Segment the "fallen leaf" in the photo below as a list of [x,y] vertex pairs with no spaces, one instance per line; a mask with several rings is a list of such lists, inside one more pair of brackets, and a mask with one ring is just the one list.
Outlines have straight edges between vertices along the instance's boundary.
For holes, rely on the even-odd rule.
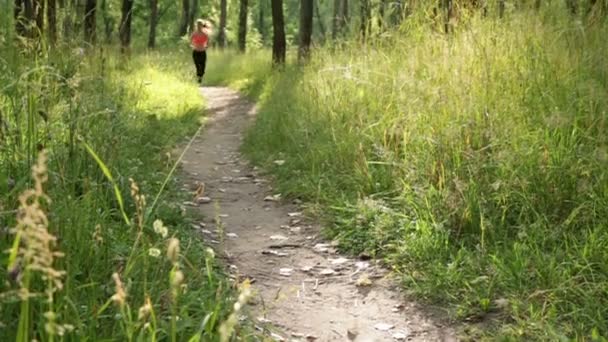
[[275,160],[274,163],[275,164],[279,166],[281,166],[285,164],[285,160]]
[[358,278],[356,282],[356,286],[364,287],[373,285],[372,284],[372,282],[367,274],[364,274]]
[[279,274],[283,276],[291,276],[293,271],[293,269],[291,268],[282,268],[279,270]]
[[318,252],[325,253],[329,251],[329,245],[327,244],[321,243],[317,243],[313,248],[314,250]]
[[211,198],[210,197],[202,196],[196,198],[196,202],[200,204],[206,204],[211,202]]
[[272,202],[276,202],[280,200],[281,196],[281,194],[277,194],[273,195],[265,196],[264,201]]
[[334,259],[330,259],[332,265],[340,265],[345,263],[349,261],[349,260],[343,257],[339,257],[341,258]]
[[270,238],[272,240],[286,240],[289,238],[282,235],[271,235]]
[[230,238],[238,238],[238,235],[235,233],[227,233],[226,236]]
[[289,255],[288,253],[280,252],[273,250],[263,250],[261,253],[265,255],[272,255],[280,257],[284,257]]
[[313,268],[312,266],[305,266],[301,268],[301,271],[306,272],[310,272],[314,269]]
[[320,270],[320,274],[325,276],[332,275],[336,273],[333,269],[325,269],[321,271]]
[[286,340],[281,336],[275,333],[271,333],[271,337],[276,341],[282,342]]
[[386,323],[379,323],[374,326],[374,327],[376,330],[383,331],[388,331],[394,328],[394,325]]
[[300,212],[292,212],[287,214],[289,215],[287,216],[292,217],[297,217],[302,216],[302,213]]
[[404,341],[408,338],[409,334],[407,333],[401,332],[397,332],[392,335],[392,336],[395,340],[400,341]]
[[301,227],[292,227],[291,229],[290,227],[290,232],[295,233],[299,233],[301,231]]
[[217,216],[221,218],[226,218],[230,216],[227,214],[221,214]]
[[369,263],[367,262],[359,261],[355,263],[356,268],[359,270],[363,270],[368,268],[369,267]]

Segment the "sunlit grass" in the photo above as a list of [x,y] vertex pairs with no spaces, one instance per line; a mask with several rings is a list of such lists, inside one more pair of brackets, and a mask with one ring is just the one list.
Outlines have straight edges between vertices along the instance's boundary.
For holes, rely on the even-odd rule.
[[[364,252],[387,259],[408,290],[421,297],[446,306],[455,318],[473,322],[498,319],[488,334],[527,340],[585,339],[608,334],[608,304],[604,290],[608,286],[607,171],[605,124],[608,85],[606,24],[597,24],[586,27],[568,17],[567,11],[550,9],[539,14],[514,14],[503,20],[471,18],[454,35],[446,36],[413,19],[400,33],[394,32],[365,46],[355,43],[315,51],[314,61],[305,68],[289,67],[260,83],[249,80],[268,64],[248,56],[229,61],[221,80],[234,86],[239,78],[262,90],[258,119],[242,147],[256,163],[264,165],[276,175],[281,193],[307,199],[313,211],[326,216],[329,236],[340,240],[344,249],[356,253]],[[271,162],[277,159],[286,160],[280,167]]]

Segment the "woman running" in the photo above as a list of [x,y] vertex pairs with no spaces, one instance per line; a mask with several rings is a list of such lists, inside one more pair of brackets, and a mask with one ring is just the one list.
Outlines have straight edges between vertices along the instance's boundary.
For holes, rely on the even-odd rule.
[[209,23],[202,19],[198,19],[196,22],[196,30],[192,33],[191,38],[191,46],[193,50],[193,58],[196,68],[196,73],[199,84],[202,83],[202,79],[204,75],[205,71],[206,63],[206,50],[209,41],[210,27]]

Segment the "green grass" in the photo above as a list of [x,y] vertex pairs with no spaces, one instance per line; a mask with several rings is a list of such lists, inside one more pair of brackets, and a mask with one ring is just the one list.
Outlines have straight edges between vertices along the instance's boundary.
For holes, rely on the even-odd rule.
[[[169,153],[204,122],[202,100],[192,77],[187,52],[136,53],[128,61],[111,50],[81,51],[64,44],[48,53],[31,46],[18,46],[7,31],[0,31],[0,232],[0,250],[20,251],[15,257],[3,253],[0,260],[4,266],[0,268],[0,341],[63,340],[84,341],[169,340],[215,341],[220,339],[219,328],[228,319],[239,292],[224,275],[191,226],[193,218],[181,204],[187,200],[172,169],[176,160]],[[48,181],[42,188],[49,201],[40,193],[36,197],[41,210],[20,217],[48,216],[48,224],[43,220],[33,236],[8,229],[17,226],[18,195],[34,185],[30,170],[42,149],[48,152]],[[169,238],[179,239],[180,252],[177,258],[167,259]],[[113,295],[120,293],[112,277],[113,272],[119,274],[127,301]],[[158,219],[168,228],[168,236],[163,236],[153,229],[153,222]],[[33,239],[47,238],[46,231],[51,241],[41,250],[35,248]],[[234,328],[244,341],[251,335],[239,326],[223,330],[231,334]],[[62,286],[49,284],[48,274],[56,274]],[[35,296],[26,300],[18,294],[25,289]],[[42,270],[35,267],[41,260],[52,263]],[[62,252],[53,258],[43,253]],[[124,211],[119,204],[119,198],[124,201]],[[145,317],[138,318],[141,307]],[[157,197],[156,207],[150,206]]]
[[[601,22],[589,24],[567,18],[567,11],[561,8],[539,13],[512,13],[505,20],[471,18],[449,38],[423,24],[425,18],[412,19],[398,32],[391,32],[365,46],[355,43],[318,49],[307,67],[288,66],[283,72],[265,76],[269,69],[267,54],[223,58],[215,81],[240,88],[260,99],[259,115],[242,148],[256,164],[264,165],[276,178],[280,192],[307,200],[311,211],[326,218],[328,236],[339,240],[343,249],[354,253],[367,252],[388,262],[409,293],[447,307],[453,317],[469,322],[481,322],[485,332],[475,332],[475,326],[467,328],[472,339],[499,338],[522,340],[599,340],[608,334],[608,168],[606,126],[608,79],[608,26]],[[279,158],[287,162],[281,166],[272,163]]]

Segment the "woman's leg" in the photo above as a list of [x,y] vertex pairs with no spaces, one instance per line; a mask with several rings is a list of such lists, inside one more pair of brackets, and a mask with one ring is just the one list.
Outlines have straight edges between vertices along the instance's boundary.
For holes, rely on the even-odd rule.
[[205,72],[206,66],[206,62],[207,56],[206,51],[202,51],[201,56],[200,62],[201,67],[200,71],[201,71],[200,77],[204,77],[203,76]]
[[196,69],[196,74],[199,82],[201,81],[202,75],[204,72],[202,67],[201,58],[201,52],[197,51],[193,51],[193,58]]

